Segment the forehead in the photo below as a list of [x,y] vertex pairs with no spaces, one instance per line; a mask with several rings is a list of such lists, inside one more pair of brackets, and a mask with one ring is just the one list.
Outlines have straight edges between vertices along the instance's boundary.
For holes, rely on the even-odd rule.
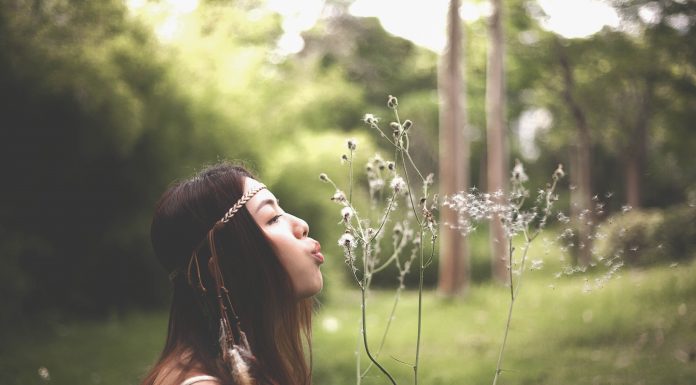
[[[247,206],[248,210],[252,213],[256,212],[259,207],[263,205],[268,201],[271,200],[275,201],[276,199],[274,195],[267,189],[262,189],[257,193],[247,202]],[[247,177],[245,180],[244,191],[245,193],[265,185],[254,179]]]

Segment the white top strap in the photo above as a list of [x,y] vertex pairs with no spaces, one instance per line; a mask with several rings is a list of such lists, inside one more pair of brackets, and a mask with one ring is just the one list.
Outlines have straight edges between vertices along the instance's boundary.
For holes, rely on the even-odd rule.
[[218,382],[219,384],[219,380],[215,377],[207,375],[201,375],[197,376],[191,377],[182,382],[180,385],[191,385],[199,382],[206,381],[211,381]]

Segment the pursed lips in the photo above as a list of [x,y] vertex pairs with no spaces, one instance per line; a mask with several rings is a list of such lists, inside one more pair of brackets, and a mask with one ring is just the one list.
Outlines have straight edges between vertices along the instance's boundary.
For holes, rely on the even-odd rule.
[[324,262],[324,257],[321,253],[321,246],[319,242],[315,241],[315,246],[311,253],[312,255],[319,263],[320,264]]

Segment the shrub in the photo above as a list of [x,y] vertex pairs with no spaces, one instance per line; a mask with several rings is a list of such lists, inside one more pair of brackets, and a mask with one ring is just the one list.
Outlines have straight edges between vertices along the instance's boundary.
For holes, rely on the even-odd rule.
[[696,253],[696,208],[685,205],[679,205],[666,209],[634,209],[627,212],[613,215],[605,223],[605,236],[598,243],[598,254],[606,258],[619,254],[623,256],[625,263],[636,266],[644,266],[659,263],[673,262],[694,257]]

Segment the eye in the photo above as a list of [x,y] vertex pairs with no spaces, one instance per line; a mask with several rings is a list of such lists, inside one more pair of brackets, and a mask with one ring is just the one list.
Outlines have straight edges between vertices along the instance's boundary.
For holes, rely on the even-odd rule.
[[279,214],[271,218],[268,222],[269,225],[276,223],[283,214]]

